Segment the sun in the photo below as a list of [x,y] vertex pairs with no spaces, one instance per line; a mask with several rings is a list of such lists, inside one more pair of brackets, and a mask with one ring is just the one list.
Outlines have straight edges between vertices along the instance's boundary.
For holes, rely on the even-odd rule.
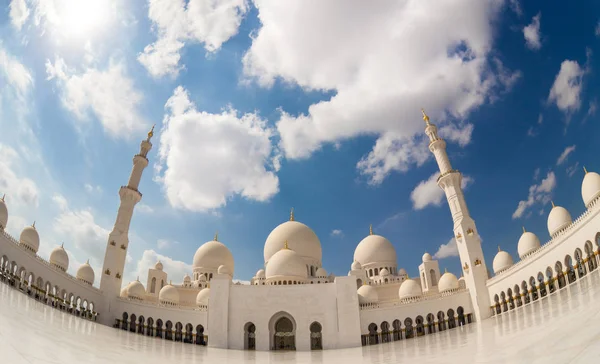
[[106,0],[59,0],[56,9],[57,25],[63,35],[75,38],[84,37],[88,37],[108,23],[110,19],[110,13],[112,1]]

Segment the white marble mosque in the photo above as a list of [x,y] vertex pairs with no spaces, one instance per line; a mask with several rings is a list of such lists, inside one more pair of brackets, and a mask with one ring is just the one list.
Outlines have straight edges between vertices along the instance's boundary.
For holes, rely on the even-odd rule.
[[[199,247],[193,258],[193,271],[175,285],[159,261],[148,273],[146,285],[139,281],[125,283],[122,279],[129,242],[128,231],[135,206],[142,198],[138,186],[147,165],[153,131],[149,132],[133,159],[133,168],[128,183],[119,190],[121,201],[113,230],[108,236],[102,272],[94,272],[88,263],[79,267],[75,276],[68,275],[69,258],[62,246],[53,249],[48,262],[36,254],[40,243],[35,224],[24,228],[18,240],[4,231],[9,215],[4,198],[0,203],[0,277],[3,282],[0,300],[26,302],[38,312],[51,310],[61,320],[94,330],[111,330],[117,340],[133,340],[138,343],[156,339],[209,346],[216,349],[236,349],[250,351],[308,351],[330,349],[344,353],[361,346],[409,345],[410,339],[422,336],[442,353],[452,351],[446,338],[482,340],[482,352],[490,344],[479,338],[483,330],[509,330],[518,339],[520,331],[531,331],[524,322],[534,322],[539,332],[546,331],[537,316],[572,311],[573,299],[585,299],[597,304],[600,291],[587,290],[598,278],[600,230],[600,174],[585,171],[580,194],[587,211],[574,220],[565,208],[553,205],[548,217],[549,240],[543,245],[535,234],[525,230],[517,243],[519,261],[515,263],[511,254],[499,249],[492,263],[493,277],[487,268],[477,227],[469,212],[461,186],[462,174],[452,167],[447,155],[445,141],[438,136],[436,127],[423,111],[430,151],[434,154],[440,171],[438,185],[445,192],[452,216],[462,269],[460,279],[448,272],[441,274],[438,262],[427,253],[423,255],[418,277],[409,277],[405,269],[397,266],[396,252],[392,243],[372,230],[357,246],[348,276],[334,277],[323,267],[320,239],[308,226],[296,220],[292,210],[289,219],[273,229],[264,244],[264,266],[259,268],[250,285],[235,284],[232,280],[235,268],[232,253],[217,236]],[[8,319],[0,316],[0,327]],[[235,360],[249,358],[240,354]],[[93,286],[99,276],[99,288]],[[587,320],[600,320],[594,315]],[[219,361],[221,353],[212,357]],[[97,322],[112,328],[99,327]]]

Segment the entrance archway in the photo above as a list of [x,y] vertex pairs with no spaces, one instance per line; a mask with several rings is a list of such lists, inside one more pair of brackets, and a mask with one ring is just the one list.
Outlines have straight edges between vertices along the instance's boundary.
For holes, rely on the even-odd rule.
[[322,328],[319,322],[314,322],[310,325],[310,329],[311,335],[310,333],[311,343],[311,350],[321,350],[323,349],[322,340]]
[[248,322],[245,326],[244,330],[245,342],[245,350],[255,350],[256,346],[256,342],[255,333],[256,329],[255,325],[251,322]]
[[271,350],[296,350],[295,343],[295,339],[296,325],[294,319],[287,313],[282,312],[274,315],[271,319],[269,324],[271,341]]

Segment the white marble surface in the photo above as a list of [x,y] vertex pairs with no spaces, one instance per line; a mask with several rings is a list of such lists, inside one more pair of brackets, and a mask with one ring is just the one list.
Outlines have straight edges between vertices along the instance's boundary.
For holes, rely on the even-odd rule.
[[26,363],[187,363],[236,363],[245,362],[268,363],[390,363],[409,362],[430,363],[456,362],[463,363],[596,363],[600,357],[600,274],[598,269],[564,289],[528,305],[483,322],[418,338],[360,348],[314,352],[257,352],[214,349],[142,336],[89,322],[59,311],[35,301],[0,282],[0,362],[13,364]]

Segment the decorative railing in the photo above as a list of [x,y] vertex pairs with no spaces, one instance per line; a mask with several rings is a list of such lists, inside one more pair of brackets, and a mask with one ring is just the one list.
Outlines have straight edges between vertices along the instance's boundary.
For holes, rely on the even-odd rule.
[[154,302],[142,301],[137,299],[133,299],[122,297],[118,297],[117,299],[123,302],[132,303],[149,307],[160,308],[164,308],[180,310],[191,311],[198,311],[203,312],[207,311],[207,307],[186,306],[169,304],[169,305],[162,304],[158,302]]
[[504,270],[488,280],[488,285],[501,278],[509,275],[509,272],[515,271],[529,260],[534,258],[534,256],[542,254],[546,251],[560,242],[564,241],[569,236],[571,232],[579,228],[587,222],[587,219],[596,213],[600,204],[596,204],[600,197],[590,204],[590,208],[586,209],[580,216],[569,225],[558,232],[555,236],[545,243],[539,248],[505,270]]
[[461,288],[451,292],[450,294],[441,293],[437,293],[427,294],[420,296],[408,299],[402,299],[404,300],[397,299],[387,300],[371,304],[366,304],[360,305],[360,310],[369,310],[394,307],[407,305],[415,303],[422,302],[440,300],[446,299],[449,297],[467,292],[469,290],[465,288]]
[[[52,264],[48,261],[36,254],[35,259],[39,262],[65,277],[74,281],[81,284],[81,283],[85,284],[85,287],[91,289],[95,291],[100,292],[100,290],[92,285],[88,285],[60,268]],[[20,245],[18,241],[7,232],[4,230],[0,230],[1,235],[2,235],[19,248],[27,252],[28,250],[24,246]]]

